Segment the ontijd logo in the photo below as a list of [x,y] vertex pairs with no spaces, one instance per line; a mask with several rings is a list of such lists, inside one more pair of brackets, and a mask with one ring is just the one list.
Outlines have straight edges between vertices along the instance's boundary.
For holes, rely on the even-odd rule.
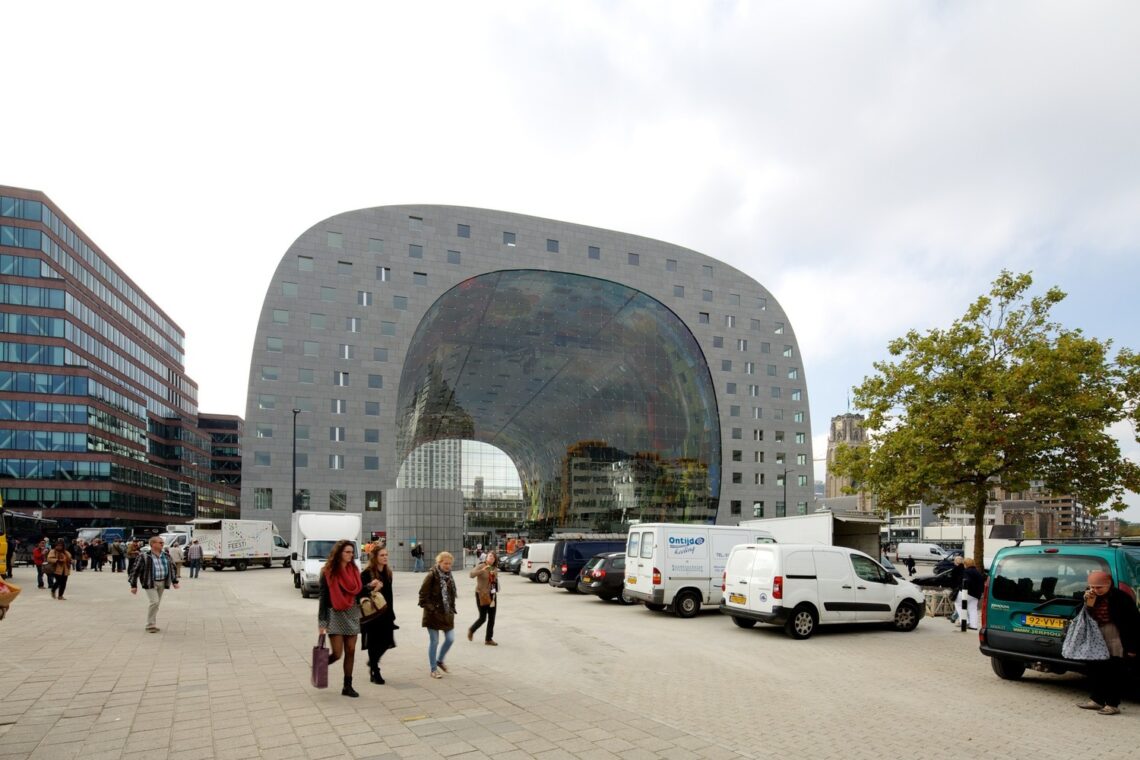
[[705,537],[684,537],[670,536],[668,539],[670,546],[679,546],[702,545],[705,541]]

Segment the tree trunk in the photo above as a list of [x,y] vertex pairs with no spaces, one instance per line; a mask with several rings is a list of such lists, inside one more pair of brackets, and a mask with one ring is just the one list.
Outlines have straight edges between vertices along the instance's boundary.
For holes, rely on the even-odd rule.
[[987,484],[983,483],[976,489],[974,500],[974,514],[975,526],[973,556],[978,569],[984,572],[984,541],[987,527],[985,523],[985,514],[988,501],[988,489]]

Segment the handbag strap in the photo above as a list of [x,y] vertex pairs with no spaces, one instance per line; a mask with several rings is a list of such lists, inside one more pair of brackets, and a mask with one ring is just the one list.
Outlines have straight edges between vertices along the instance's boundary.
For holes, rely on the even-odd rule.
[[318,643],[317,648],[325,648],[326,635],[324,633],[320,633],[318,639]]

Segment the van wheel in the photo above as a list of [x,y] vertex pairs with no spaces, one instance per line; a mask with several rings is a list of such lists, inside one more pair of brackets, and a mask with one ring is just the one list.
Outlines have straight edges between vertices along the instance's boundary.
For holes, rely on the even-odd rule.
[[991,666],[996,675],[1005,680],[1020,680],[1026,669],[1025,664],[1017,661],[995,657],[991,657]]
[[263,562],[263,567],[267,568],[271,568],[272,566],[272,559],[268,559]]
[[919,615],[918,610],[914,603],[909,601],[904,601],[899,604],[894,617],[894,626],[897,631],[908,632],[915,630],[919,622]]
[[618,597],[621,604],[626,605],[630,605],[634,604],[638,601],[627,595],[627,594],[624,590]]
[[681,618],[687,619],[695,617],[699,613],[701,606],[701,599],[697,592],[689,590],[681,593],[676,596],[673,604],[676,615]]
[[240,571],[245,571],[248,566],[248,562],[245,560],[237,560],[234,565],[235,570]]
[[535,582],[542,584],[547,584],[549,580],[550,576],[549,570],[544,569],[540,569],[537,573],[535,577]]
[[741,628],[748,629],[753,628],[756,624],[756,620],[733,616],[731,617],[735,625]]
[[307,599],[311,597],[307,589],[303,586],[301,586],[301,595],[303,599]]
[[786,633],[794,639],[803,640],[810,637],[818,623],[818,619],[815,611],[810,605],[802,604],[794,609],[785,626]]
[[665,609],[666,605],[646,602],[645,605],[648,609],[655,612],[659,612]]

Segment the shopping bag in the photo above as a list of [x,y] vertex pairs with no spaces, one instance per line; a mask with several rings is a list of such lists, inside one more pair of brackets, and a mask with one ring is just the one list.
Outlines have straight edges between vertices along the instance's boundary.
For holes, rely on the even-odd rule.
[[1110,653],[1098,625],[1088,612],[1087,606],[1082,604],[1080,612],[1070,623],[1066,631],[1062,646],[1062,654],[1067,660],[1097,661],[1109,659]]
[[9,580],[0,580],[0,606],[9,606],[14,599],[19,595],[22,588]]
[[325,645],[326,636],[322,632],[319,636],[317,645],[312,650],[311,683],[313,687],[321,689],[328,687],[329,650]]

